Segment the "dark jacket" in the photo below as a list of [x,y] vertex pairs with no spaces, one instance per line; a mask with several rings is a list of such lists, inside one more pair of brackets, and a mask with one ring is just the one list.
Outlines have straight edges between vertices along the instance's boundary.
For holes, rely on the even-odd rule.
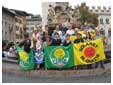
[[84,42],[84,40],[82,39],[77,39],[73,42],[76,43]]
[[61,39],[52,39],[52,41],[51,45],[60,45],[61,43]]
[[65,40],[63,43],[63,46],[67,46],[71,44],[71,41],[67,43]]
[[31,41],[28,37],[28,39],[25,39],[23,42],[24,46],[24,50],[29,53],[30,51]]

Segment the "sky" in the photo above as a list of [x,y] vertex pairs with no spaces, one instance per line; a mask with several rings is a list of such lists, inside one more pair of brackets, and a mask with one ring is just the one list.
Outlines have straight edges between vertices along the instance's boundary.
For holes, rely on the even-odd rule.
[[86,2],[86,5],[91,7],[92,6],[108,6],[106,7],[111,6],[111,0],[2,0],[2,6],[4,6],[10,9],[15,9],[25,11],[29,13],[31,13],[35,15],[40,14],[42,15],[42,2],[60,2],[58,1],[63,2],[69,1],[67,2],[71,3],[69,4],[72,5],[72,7],[75,5],[79,4],[79,6],[82,2]]

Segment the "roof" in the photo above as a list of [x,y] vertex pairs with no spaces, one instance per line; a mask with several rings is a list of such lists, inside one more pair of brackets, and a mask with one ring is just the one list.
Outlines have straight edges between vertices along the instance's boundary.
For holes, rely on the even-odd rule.
[[24,11],[17,10],[13,9],[7,9],[9,8],[2,7],[2,11],[4,11],[8,12],[13,15],[16,16],[28,16],[33,15]]
[[7,12],[14,16],[17,15],[15,13],[11,12],[8,8],[2,7],[2,12]]
[[17,10],[13,9],[9,9],[17,15],[20,16],[28,16],[33,14],[30,14],[24,11]]

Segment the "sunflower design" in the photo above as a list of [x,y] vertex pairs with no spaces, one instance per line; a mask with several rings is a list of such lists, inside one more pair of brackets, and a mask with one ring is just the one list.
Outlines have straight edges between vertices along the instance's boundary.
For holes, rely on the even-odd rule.
[[56,58],[63,58],[65,55],[65,53],[63,49],[61,48],[59,48],[55,50],[54,55]]

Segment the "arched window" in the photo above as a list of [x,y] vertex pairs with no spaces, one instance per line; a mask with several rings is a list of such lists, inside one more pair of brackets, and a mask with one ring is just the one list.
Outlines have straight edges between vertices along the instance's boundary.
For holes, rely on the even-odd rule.
[[104,19],[100,18],[100,24],[103,24],[103,20]]
[[110,19],[106,18],[106,24],[109,24],[109,20]]

